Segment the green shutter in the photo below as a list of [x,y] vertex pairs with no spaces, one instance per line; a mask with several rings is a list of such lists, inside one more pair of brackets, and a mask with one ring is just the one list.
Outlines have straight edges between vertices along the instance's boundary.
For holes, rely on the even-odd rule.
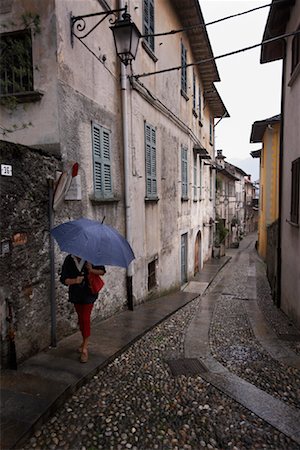
[[112,197],[112,183],[111,160],[111,154],[110,131],[96,124],[92,124],[92,138],[93,152],[94,174],[94,191],[96,196],[101,197]]
[[156,132],[155,128],[145,122],[145,156],[146,178],[146,196],[152,198],[157,196],[157,186],[156,163]]

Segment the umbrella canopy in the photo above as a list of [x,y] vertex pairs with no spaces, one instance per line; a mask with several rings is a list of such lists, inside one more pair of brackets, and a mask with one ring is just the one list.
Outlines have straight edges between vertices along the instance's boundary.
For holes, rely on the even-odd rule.
[[61,250],[79,257],[95,265],[109,265],[127,268],[132,260],[135,258],[133,251],[128,242],[117,230],[112,227],[90,219],[82,218],[80,219],[66,222],[52,229],[51,233],[56,240]]

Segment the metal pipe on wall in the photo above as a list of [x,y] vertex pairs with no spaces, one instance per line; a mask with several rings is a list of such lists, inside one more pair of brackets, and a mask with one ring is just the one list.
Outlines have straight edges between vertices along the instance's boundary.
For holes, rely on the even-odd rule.
[[[128,99],[127,90],[127,73],[126,66],[120,61],[121,79],[121,101],[122,105],[121,109],[122,113],[123,146],[124,152],[124,172],[125,202],[125,220],[126,238],[131,246],[132,242],[132,233],[131,210],[131,185],[130,187],[131,179],[131,154],[129,146],[128,119],[128,112],[127,103]],[[131,263],[127,270],[126,276],[127,298],[128,309],[133,310],[132,278],[133,276],[133,263]],[[125,0],[119,0],[119,8],[121,9],[125,7]]]

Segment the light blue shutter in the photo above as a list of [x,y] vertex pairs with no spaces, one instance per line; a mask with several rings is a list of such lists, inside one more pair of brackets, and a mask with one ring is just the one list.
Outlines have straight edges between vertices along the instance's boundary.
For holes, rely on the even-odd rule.
[[97,124],[93,124],[92,127],[93,160],[94,162],[94,187],[95,195],[99,197],[107,197],[112,196],[112,185],[111,162],[111,158],[110,154],[111,150],[110,137],[110,132]]
[[156,132],[155,128],[145,122],[145,149],[146,181],[146,196],[150,198],[157,196],[157,187],[156,164]]
[[[154,0],[144,0],[144,33],[145,35],[150,34],[154,34]],[[154,36],[150,36],[145,38],[145,39],[152,51],[154,51]]]
[[182,147],[181,154],[181,158],[182,178],[182,198],[187,198],[188,196],[188,169],[187,152],[187,148]]

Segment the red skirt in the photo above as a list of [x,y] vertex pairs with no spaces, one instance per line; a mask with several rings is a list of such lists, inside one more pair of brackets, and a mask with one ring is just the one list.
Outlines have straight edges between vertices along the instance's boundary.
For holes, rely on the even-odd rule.
[[91,333],[90,332],[91,329],[90,324],[91,313],[93,308],[93,303],[89,304],[74,304],[78,317],[78,321],[80,330],[82,334],[83,338],[85,338],[89,337]]

